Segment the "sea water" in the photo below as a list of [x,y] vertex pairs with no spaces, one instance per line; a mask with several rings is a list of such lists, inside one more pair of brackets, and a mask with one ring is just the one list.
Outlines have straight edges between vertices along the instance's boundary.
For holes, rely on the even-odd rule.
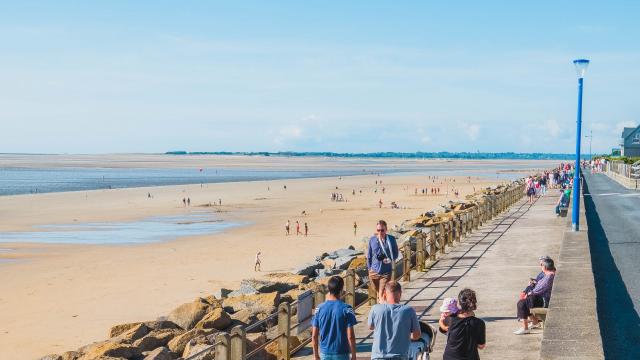
[[[229,222],[224,222],[211,214],[203,213],[192,213],[186,215],[156,216],[129,222],[98,222],[46,225],[36,226],[34,231],[14,232],[0,232],[0,243],[46,243],[69,244],[105,244],[109,245],[128,244],[139,244],[152,243],[174,239],[180,237],[213,234],[241,224]],[[9,251],[11,249],[0,249]]]

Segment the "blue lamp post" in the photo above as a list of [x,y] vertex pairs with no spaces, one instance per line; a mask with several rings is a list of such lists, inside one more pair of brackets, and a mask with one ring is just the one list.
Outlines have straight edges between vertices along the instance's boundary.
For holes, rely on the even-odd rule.
[[582,107],[583,81],[584,75],[589,64],[589,60],[585,59],[578,59],[573,61],[578,77],[578,100],[577,119],[576,156],[574,173],[573,190],[572,189],[573,196],[572,221],[572,231],[579,231],[579,213],[580,205],[579,207],[580,195],[580,162],[581,140]]

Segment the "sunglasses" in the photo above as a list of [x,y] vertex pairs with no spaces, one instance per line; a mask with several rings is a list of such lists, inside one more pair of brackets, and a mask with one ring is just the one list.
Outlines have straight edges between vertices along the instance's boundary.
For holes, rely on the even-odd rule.
[[377,232],[386,232],[386,229],[376,229]]

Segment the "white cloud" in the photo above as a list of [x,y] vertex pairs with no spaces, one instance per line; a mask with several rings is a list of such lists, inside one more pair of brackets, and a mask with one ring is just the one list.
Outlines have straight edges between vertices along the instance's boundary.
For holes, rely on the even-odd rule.
[[559,136],[562,129],[561,129],[560,125],[557,120],[553,119],[549,119],[545,121],[544,126],[550,137],[555,138]]
[[458,126],[467,136],[471,141],[476,141],[479,137],[480,132],[481,128],[479,124],[467,123],[468,122],[463,122],[458,125]]

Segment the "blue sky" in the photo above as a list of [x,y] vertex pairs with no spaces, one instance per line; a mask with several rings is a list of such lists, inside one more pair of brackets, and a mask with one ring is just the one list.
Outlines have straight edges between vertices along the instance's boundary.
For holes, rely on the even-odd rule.
[[[392,151],[467,151],[570,152],[574,151],[577,78],[570,60],[583,57],[593,60],[585,79],[583,132],[593,131],[593,152],[608,151],[617,144],[622,127],[640,123],[638,93],[640,54],[640,2],[549,1],[526,4],[519,2],[343,1],[236,1],[232,2],[188,1],[105,1],[99,2],[29,1],[0,4],[0,152],[82,153],[192,151],[316,151],[355,152]],[[587,138],[582,149],[588,151]]]

